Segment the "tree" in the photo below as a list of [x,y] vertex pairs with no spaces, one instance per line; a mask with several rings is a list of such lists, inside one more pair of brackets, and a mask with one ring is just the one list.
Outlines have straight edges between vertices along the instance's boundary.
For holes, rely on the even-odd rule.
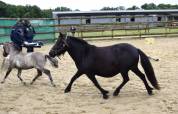
[[[26,6],[16,5],[7,4],[4,2],[0,1],[0,17],[4,17],[17,18],[51,18],[52,16],[52,11],[73,11],[69,8],[65,7],[58,7],[54,9],[48,9],[42,10],[37,6],[33,5],[35,6],[28,5]],[[141,8],[146,10],[165,9],[178,9],[178,5],[164,4],[155,5],[154,3],[150,3],[148,4],[146,3],[142,5]],[[125,10],[125,7],[123,6],[119,6],[117,7],[104,7],[101,9],[99,10]],[[135,5],[133,6],[128,8],[127,10],[135,10],[140,8]],[[74,11],[80,11],[79,9],[75,9]]]
[[158,9],[167,9],[171,8],[171,5],[169,4],[159,4],[158,7]]
[[171,9],[178,9],[178,5],[173,5],[172,4]]
[[125,10],[125,7],[124,6],[120,6],[118,7],[103,7],[101,10],[100,8],[101,12],[103,10]]
[[40,8],[39,7],[34,5],[34,6],[27,5],[26,7],[25,5],[25,11],[26,13],[22,16],[28,18],[34,17],[32,18],[38,18],[42,17],[42,13]]
[[0,17],[4,17],[8,15],[6,15],[7,13],[6,11],[7,7],[7,6],[4,2],[0,1]]
[[165,4],[160,4],[156,7],[158,7],[158,9],[178,9],[178,5]]
[[146,3],[142,5],[141,8],[146,10],[157,9],[157,6],[153,3],[151,3],[149,4]]
[[52,17],[52,9],[48,9],[46,10],[42,10],[42,17],[44,18],[48,18]]
[[134,5],[135,6],[133,6],[129,8],[126,9],[128,10],[135,10],[140,9],[140,8]]
[[75,9],[74,11],[81,11],[79,9]]
[[25,11],[25,7],[23,6],[16,6],[16,8],[14,8],[16,13],[16,17],[20,17],[20,18],[24,17]]
[[124,6],[120,6],[116,8],[119,10],[125,10],[125,7]]
[[73,11],[69,8],[65,7],[58,7],[53,10],[55,11]]
[[156,6],[154,3],[147,4],[147,3],[143,5],[142,4],[141,8],[146,10],[155,9],[178,9],[178,5],[164,4],[160,4]]
[[18,17],[16,10],[16,7],[13,5],[8,5],[8,8],[6,9],[7,17],[13,18]]

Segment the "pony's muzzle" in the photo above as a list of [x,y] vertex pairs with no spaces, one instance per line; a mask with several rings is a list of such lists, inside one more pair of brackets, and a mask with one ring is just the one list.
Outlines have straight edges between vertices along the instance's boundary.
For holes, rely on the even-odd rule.
[[49,52],[49,56],[53,58],[55,57],[55,52],[56,51],[52,50]]

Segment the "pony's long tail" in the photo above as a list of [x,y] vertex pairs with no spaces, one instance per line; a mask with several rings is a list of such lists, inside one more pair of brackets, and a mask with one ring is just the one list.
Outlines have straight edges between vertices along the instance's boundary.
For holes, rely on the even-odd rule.
[[154,58],[150,56],[147,57],[151,60],[158,61],[160,60],[158,58]]
[[58,68],[58,60],[49,56],[50,55],[45,55],[45,59],[46,57],[50,62],[53,67]]
[[145,53],[139,49],[138,50],[138,51],[140,55],[141,60],[141,64],[143,68],[148,79],[152,85],[155,89],[160,90],[160,88],[156,78],[155,75],[153,68],[149,60],[149,59]]

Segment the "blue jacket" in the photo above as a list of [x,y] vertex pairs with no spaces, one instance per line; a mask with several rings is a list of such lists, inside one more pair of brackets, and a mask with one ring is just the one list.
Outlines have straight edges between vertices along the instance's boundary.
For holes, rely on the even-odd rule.
[[25,41],[29,42],[33,42],[33,38],[34,38],[36,32],[35,31],[33,27],[31,26],[27,27],[26,26],[24,37],[25,37]]
[[17,46],[21,47],[24,42],[24,41],[31,42],[33,41],[33,39],[35,32],[34,28],[31,26],[28,27],[23,25],[24,24],[15,24],[12,29],[10,36],[12,42]]

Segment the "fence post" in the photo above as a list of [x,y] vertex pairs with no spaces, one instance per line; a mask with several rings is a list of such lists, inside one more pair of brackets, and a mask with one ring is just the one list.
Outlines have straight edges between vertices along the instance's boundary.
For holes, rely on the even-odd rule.
[[83,40],[83,33],[81,29],[81,37]]
[[164,26],[165,28],[165,37],[167,37],[167,32],[168,34],[167,29],[167,21]]
[[56,37],[55,39],[56,35],[56,31],[55,33],[56,29],[55,24],[56,24],[56,20],[54,18],[53,21],[53,26],[54,38],[53,40],[55,41]]
[[80,27],[81,39],[83,39],[83,35],[82,31],[81,27],[82,29],[82,15],[80,18],[80,26],[79,24]]
[[138,23],[138,26],[139,36],[141,40],[141,34],[142,36],[141,31],[140,26],[139,28],[140,23]]
[[112,40],[114,37],[114,31],[115,30],[111,29]]

